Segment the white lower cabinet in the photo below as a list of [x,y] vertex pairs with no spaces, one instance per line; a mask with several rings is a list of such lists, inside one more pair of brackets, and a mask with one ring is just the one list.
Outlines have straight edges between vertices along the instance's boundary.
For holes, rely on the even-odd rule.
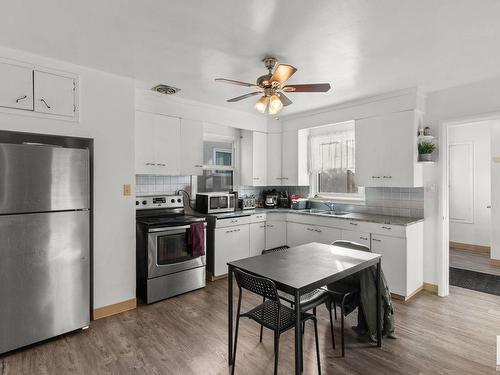
[[287,237],[286,222],[284,221],[266,221],[266,230],[265,237],[266,249],[271,249],[277,247],[286,245],[287,241]]
[[215,229],[214,238],[216,249],[216,253],[214,265],[214,276],[218,276],[226,274],[228,272],[227,267],[227,262],[238,260],[249,256],[249,248],[250,244],[249,237],[249,227],[248,223],[243,225],[238,225],[229,227],[217,228]]
[[371,249],[370,233],[347,230],[342,230],[341,239],[343,240],[355,242],[366,246]]
[[301,245],[312,242],[316,242],[330,244],[341,238],[341,229],[333,228],[323,226],[304,224],[291,222],[287,222],[287,245],[291,247]]
[[266,224],[264,221],[262,222],[253,223],[249,224],[250,237],[249,242],[249,256],[253,256],[260,255],[266,247]]
[[382,254],[382,267],[391,292],[402,296],[406,296],[406,272],[402,271],[406,269],[406,239],[381,235],[373,234],[371,240],[371,248],[374,253]]

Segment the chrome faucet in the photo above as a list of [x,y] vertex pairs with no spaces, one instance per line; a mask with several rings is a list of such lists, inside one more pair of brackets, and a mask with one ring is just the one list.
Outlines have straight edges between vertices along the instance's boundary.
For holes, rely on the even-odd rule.
[[321,202],[329,208],[329,211],[333,211],[334,213],[335,209],[335,204],[331,202]]

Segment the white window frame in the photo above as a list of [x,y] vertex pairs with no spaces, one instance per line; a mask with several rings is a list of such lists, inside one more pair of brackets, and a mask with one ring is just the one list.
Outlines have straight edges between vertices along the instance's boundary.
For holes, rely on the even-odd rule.
[[[342,193],[320,192],[319,189],[319,183],[320,173],[316,172],[309,173],[310,183],[310,190],[313,201],[314,200],[326,202],[353,204],[363,205],[366,204],[365,187],[358,186],[358,193]],[[352,121],[347,121],[342,123],[326,125],[321,127],[337,126],[341,127],[348,123],[352,123]],[[307,146],[310,147],[310,141]]]

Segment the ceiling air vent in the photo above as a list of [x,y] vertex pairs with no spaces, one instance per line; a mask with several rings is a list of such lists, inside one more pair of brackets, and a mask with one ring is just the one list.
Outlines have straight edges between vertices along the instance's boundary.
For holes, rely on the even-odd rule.
[[180,91],[180,89],[175,87],[174,87],[167,85],[161,84],[152,88],[152,90],[158,92],[162,94],[171,95],[175,94]]

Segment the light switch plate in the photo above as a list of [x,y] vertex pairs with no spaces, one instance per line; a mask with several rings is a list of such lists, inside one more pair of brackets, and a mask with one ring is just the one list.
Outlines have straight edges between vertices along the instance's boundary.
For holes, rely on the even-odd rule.
[[123,195],[126,196],[130,196],[131,194],[131,185],[129,184],[124,184],[123,187]]

